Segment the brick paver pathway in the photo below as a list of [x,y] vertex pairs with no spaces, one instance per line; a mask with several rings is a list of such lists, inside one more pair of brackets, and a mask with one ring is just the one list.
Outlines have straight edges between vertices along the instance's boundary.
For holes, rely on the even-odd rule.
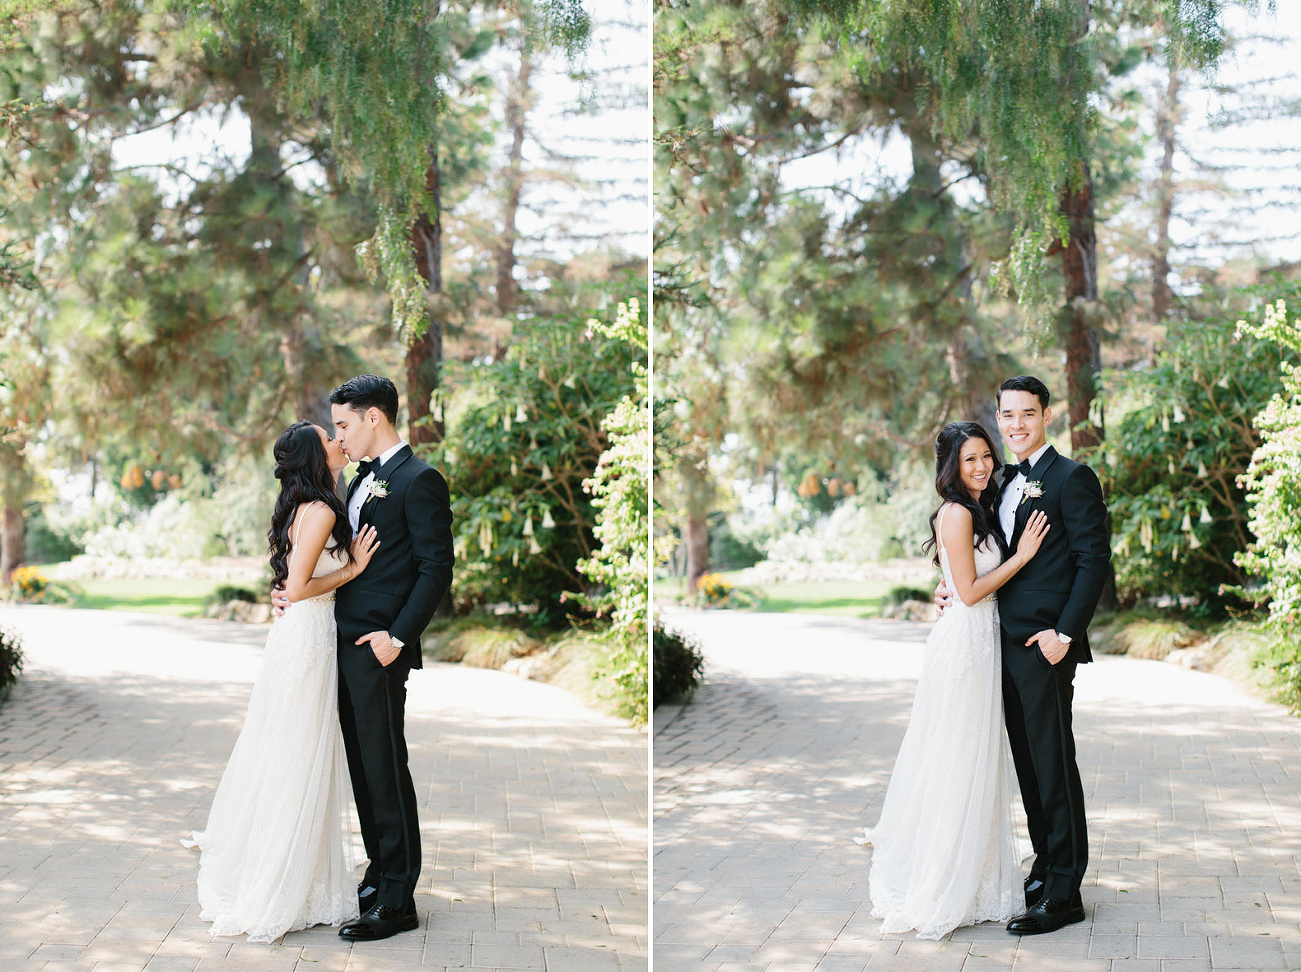
[[785,972],[1040,970],[1044,972],[1194,972],[1301,969],[1301,723],[1276,706],[1252,700],[1223,679],[1162,663],[1107,657],[1079,669],[1076,681],[1076,734],[1088,807],[1092,862],[1082,891],[1089,919],[1050,935],[1016,939],[999,924],[960,928],[939,943],[880,933],[866,890],[870,849],[852,844],[851,835],[876,820],[908,715],[928,625],[811,616],[669,611],[669,622],[697,632],[706,644],[708,681],[687,706],[655,713],[654,896],[656,972],[711,970]]
[[194,881],[198,853],[180,847],[179,838],[204,824],[214,790],[240,727],[265,635],[263,627],[117,613],[0,606],[0,623],[25,631],[28,662],[24,677],[0,712],[0,971],[191,972],[310,970],[325,972],[453,967],[550,970],[556,972],[641,970],[647,966],[646,735],[585,709],[559,689],[491,671],[436,665],[410,675],[407,732],[420,807],[424,863],[417,899],[421,930],[350,947],[328,926],[288,934],[279,945],[253,945],[241,938],[212,938],[198,914]]

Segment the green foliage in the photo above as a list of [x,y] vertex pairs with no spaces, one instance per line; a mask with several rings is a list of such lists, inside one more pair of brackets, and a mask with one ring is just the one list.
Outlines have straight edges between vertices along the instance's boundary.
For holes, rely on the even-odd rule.
[[224,584],[216,587],[206,600],[205,605],[213,606],[226,604],[231,601],[240,601],[248,603],[257,603],[267,598],[266,594],[260,593],[249,588],[237,585]]
[[611,338],[589,325],[589,315],[575,307],[566,318],[533,321],[501,360],[472,364],[449,364],[445,371],[455,395],[441,405],[448,417],[446,439],[425,451],[429,459],[446,471],[451,487],[458,567],[455,591],[461,609],[493,602],[535,605],[547,623],[558,624],[567,612],[566,593],[585,587],[578,564],[596,551],[596,510],[582,483],[593,475],[611,439],[601,422],[636,385],[633,363],[639,355],[626,341]]
[[654,657],[654,677],[653,698],[655,707],[680,701],[699,685],[704,669],[704,658],[699,645],[692,637],[674,629],[668,629],[661,621],[656,621],[653,631]]
[[30,562],[46,564],[67,561],[84,551],[82,544],[65,530],[51,523],[39,504],[29,504],[24,517],[25,540],[24,545],[25,558]]
[[649,393],[647,369],[643,363],[647,345],[647,328],[640,316],[640,301],[633,299],[619,305],[613,325],[594,320],[589,323],[593,330],[622,343],[633,358],[631,368],[636,381],[635,394],[625,395],[601,423],[609,442],[592,476],[583,483],[584,491],[590,493],[597,520],[593,531],[602,546],[577,566],[584,575],[606,588],[605,594],[591,602],[601,613],[610,612],[615,630],[625,642],[645,647],[649,548]]
[[[1249,578],[1234,557],[1251,542],[1245,493],[1239,482],[1260,439],[1252,420],[1279,388],[1280,351],[1273,343],[1250,337],[1236,338],[1234,318],[1222,317],[1172,326],[1154,368],[1112,375],[1113,395],[1129,409],[1120,420],[1111,422],[1107,439],[1094,463],[1108,497],[1118,594],[1125,604],[1150,596],[1192,597],[1216,614],[1237,600],[1221,586],[1241,587]],[[1301,285],[1287,285],[1287,293],[1301,293]]]
[[[1293,362],[1282,363],[1282,386],[1255,418],[1264,440],[1254,453],[1245,480],[1251,512],[1251,529],[1257,539],[1239,558],[1241,565],[1265,578],[1263,592],[1269,599],[1271,621],[1285,629],[1301,624],[1301,540],[1301,520],[1296,515],[1301,503],[1301,372]],[[1287,320],[1287,302],[1282,299],[1266,307],[1262,324],[1243,320],[1239,325],[1242,335],[1264,340],[1293,355],[1301,353],[1301,325]]]
[[[985,3],[767,0],[744,4],[703,0],[657,9],[655,53],[656,276],[657,376],[675,401],[680,434],[692,444],[684,480],[729,433],[739,433],[740,474],[757,481],[795,457],[817,469],[888,472],[925,453],[944,422],[965,417],[990,422],[989,392],[1054,337],[1067,347],[1072,403],[1088,402],[1093,362],[1070,337],[1079,323],[1088,338],[1108,321],[1091,297],[1048,329],[1042,307],[1062,291],[1063,276],[1048,260],[1068,232],[1062,194],[1091,185],[1100,219],[1113,207],[1142,147],[1132,83],[1119,79],[1158,48],[1188,64],[1212,64],[1223,45],[1219,5],[1160,0],[1086,4],[1068,0]],[[870,172],[809,188],[799,160],[840,151],[869,158],[896,137],[910,151],[911,173]],[[1130,266],[1151,266],[1147,251],[1124,255]],[[1089,203],[1086,234],[1092,242],[1094,201]]]
[[593,319],[588,325],[594,331],[622,344],[632,358],[631,371],[635,379],[635,392],[624,396],[600,424],[610,441],[591,477],[583,482],[584,491],[590,493],[597,520],[592,531],[601,544],[591,557],[579,562],[578,569],[592,581],[606,588],[598,597],[587,600],[600,614],[610,614],[611,628],[606,636],[611,655],[596,669],[596,676],[611,683],[620,714],[638,726],[646,723],[649,667],[647,640],[650,540],[649,500],[650,454],[649,376],[645,363],[649,330],[640,315],[640,301],[634,298],[619,304],[613,324]]
[[1301,715],[1301,645],[1292,628],[1292,633],[1278,635],[1257,652],[1255,659],[1256,667],[1265,669],[1269,674],[1274,699],[1289,708],[1294,714]]
[[[407,229],[421,213],[437,213],[436,187],[429,180],[431,152],[445,153],[445,80],[458,58],[477,57],[491,45],[492,35],[466,5],[432,5],[425,0],[394,0],[378,4],[344,0],[321,0],[311,3],[266,4],[263,0],[171,0],[179,8],[209,16],[191,28],[222,56],[239,49],[247,37],[257,37],[260,69],[290,115],[325,114],[331,150],[339,160],[341,173],[355,189],[372,194],[381,216],[368,248],[388,282],[396,328],[407,337],[423,333],[428,324],[428,310]],[[533,24],[533,33],[540,43],[560,43],[572,56],[586,44],[592,26],[581,0],[543,0],[534,17],[532,4],[523,4],[521,14]]]
[[903,2],[873,0],[845,5],[818,0],[790,0],[782,5],[833,24],[841,41],[854,47],[859,76],[880,83],[900,73],[921,77],[913,111],[925,118],[938,139],[970,146],[997,208],[1011,216],[1017,227],[1009,265],[1018,290],[1036,287],[1048,241],[1067,239],[1068,226],[1060,205],[1064,187],[1079,188],[1097,157],[1097,136],[1106,127],[1097,106],[1112,77],[1134,67],[1141,54],[1124,39],[1159,22],[1169,36],[1172,54],[1187,65],[1213,65],[1225,46],[1220,0],[1121,0],[1108,4],[1083,4],[1073,0],[1009,0],[999,3]]
[[0,627],[0,699],[7,695],[17,681],[22,670],[24,658],[21,635],[17,631],[4,627]]
[[743,569],[754,565],[764,559],[764,553],[753,537],[738,536],[727,517],[722,514],[716,514],[710,517],[710,563],[715,568],[721,570]]
[[896,585],[887,592],[883,601],[883,605],[896,606],[908,601],[920,601],[929,603],[933,598],[933,591],[920,587],[905,585]]
[[1262,438],[1244,478],[1251,516],[1250,526],[1257,539],[1237,557],[1241,567],[1262,577],[1261,600],[1269,600],[1269,623],[1280,635],[1269,661],[1279,682],[1280,696],[1296,709],[1301,701],[1301,518],[1296,514],[1301,507],[1301,368],[1294,362],[1301,353],[1301,322],[1288,320],[1286,300],[1281,299],[1265,308],[1263,322],[1240,321],[1239,328],[1243,336],[1257,338],[1277,346],[1289,359],[1281,364],[1282,386],[1255,419]]

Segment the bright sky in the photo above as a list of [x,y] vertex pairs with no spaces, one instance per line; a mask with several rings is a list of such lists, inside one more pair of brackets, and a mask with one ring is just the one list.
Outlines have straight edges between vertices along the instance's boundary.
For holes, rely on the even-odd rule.
[[[588,157],[574,164],[575,172],[588,184],[580,187],[528,187],[519,219],[520,232],[544,238],[530,245],[560,259],[603,245],[617,245],[635,255],[647,255],[649,188],[648,104],[644,94],[649,85],[648,0],[593,0],[586,5],[593,14],[593,41],[574,69],[601,75],[595,82],[575,82],[563,55],[550,54],[534,67],[536,102],[528,117],[535,131],[545,133],[545,148],[560,155]],[[217,112],[195,113],[177,124],[117,141],[113,155],[119,166],[173,164],[201,178],[218,158],[241,164],[250,151],[248,122],[242,112],[234,108],[223,116]],[[531,140],[523,148],[526,167],[546,165],[541,145]],[[165,185],[177,182],[164,169],[143,169]],[[599,103],[591,111],[575,114],[574,107],[593,98]],[[611,105],[602,88],[617,86],[619,104]],[[313,178],[312,168],[305,165],[293,171],[296,178]],[[506,132],[500,133],[498,155],[504,155]],[[623,98],[624,91],[642,91],[641,98]],[[561,227],[568,235],[592,239],[560,239]]]

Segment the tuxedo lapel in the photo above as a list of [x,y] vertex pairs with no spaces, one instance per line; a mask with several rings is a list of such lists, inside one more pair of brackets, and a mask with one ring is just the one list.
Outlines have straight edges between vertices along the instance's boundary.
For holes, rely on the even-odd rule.
[[[1013,537],[1009,539],[1009,547],[1014,549],[1019,540],[1027,519],[1035,507],[1036,499],[1023,494],[1022,499],[1018,504],[1015,514]],[[1047,471],[1059,454],[1050,445],[1039,460],[1031,469],[1027,481],[1027,489],[1030,482],[1038,482],[1042,484]]]
[[[398,450],[388,461],[374,470],[375,481],[387,480],[403,463],[413,455],[412,451],[409,446]],[[358,521],[360,525],[369,523],[371,515],[374,511],[374,505],[379,499],[373,494],[365,499],[359,512]]]
[[1005,541],[1009,539],[1003,532],[1003,523],[1001,513],[1003,498],[1009,484],[1016,474],[1016,465],[1003,464],[997,472],[995,478],[997,486],[997,491],[994,502],[993,510],[998,531]]

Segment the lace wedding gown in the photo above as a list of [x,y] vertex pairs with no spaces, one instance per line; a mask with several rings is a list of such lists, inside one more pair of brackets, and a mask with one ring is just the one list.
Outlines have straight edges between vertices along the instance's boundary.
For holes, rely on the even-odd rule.
[[[350,837],[347,765],[337,712],[336,632],[333,593],[292,604],[270,629],[244,723],[216,793],[205,830],[182,842],[201,851],[197,884],[202,919],[213,923],[212,935],[247,935],[250,942],[272,942],[287,932],[318,924],[334,925],[358,917],[355,865]],[[334,571],[345,561],[327,549],[320,555],[312,576]]]
[[[855,841],[874,845],[868,881],[874,916],[883,919],[882,933],[898,933],[916,929],[918,938],[939,939],[958,926],[984,921],[1007,921],[1022,909],[1022,873],[1012,813],[1016,777],[1003,720],[998,604],[992,596],[969,607],[956,598],[929,634],[910,719],[887,789],[880,821]],[[998,568],[1001,555],[992,537],[974,551],[978,576]],[[948,589],[956,590],[946,552],[941,545],[941,566]]]

